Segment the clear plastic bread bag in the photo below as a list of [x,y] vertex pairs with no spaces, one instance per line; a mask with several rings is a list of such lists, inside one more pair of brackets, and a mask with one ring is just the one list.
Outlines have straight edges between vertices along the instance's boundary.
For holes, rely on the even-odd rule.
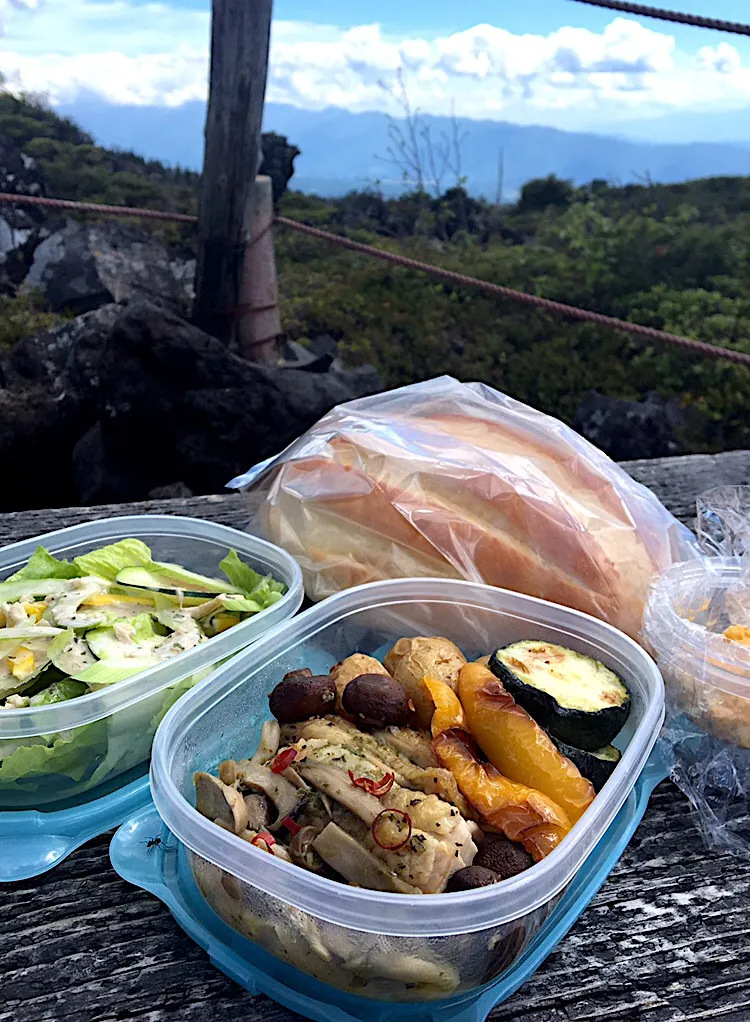
[[613,623],[632,636],[638,636],[650,579],[675,562],[695,556],[695,539],[652,494],[609,458],[566,425],[484,385],[443,377],[337,406],[281,454],[228,483],[234,489],[252,489],[258,511],[252,527],[294,556],[303,570],[308,597],[316,601],[361,583],[397,577],[449,577],[484,582],[573,607]]
[[674,566],[652,585],[644,618],[644,642],[658,662],[667,689],[667,714],[661,742],[673,779],[690,800],[707,846],[750,858],[750,486],[714,488],[698,498],[697,534],[704,558]]

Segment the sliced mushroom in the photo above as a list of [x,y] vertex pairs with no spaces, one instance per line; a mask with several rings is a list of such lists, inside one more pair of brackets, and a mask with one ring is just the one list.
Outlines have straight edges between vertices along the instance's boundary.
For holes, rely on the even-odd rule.
[[325,862],[351,883],[367,889],[388,892],[411,894],[421,894],[420,890],[402,881],[386,869],[379,860],[360,843],[336,824],[330,822],[313,843],[313,848]]
[[270,821],[269,803],[265,795],[259,794],[245,795],[244,800],[248,815],[248,828],[257,832],[258,831],[268,828]]
[[319,872],[323,862],[312,847],[315,840],[321,832],[321,828],[314,826],[304,826],[293,836],[289,844],[289,851],[293,862],[303,868],[313,872]]
[[384,808],[377,798],[354,786],[345,772],[327,764],[306,761],[301,764],[299,769],[304,778],[323,793],[331,797],[370,826]]
[[238,780],[242,788],[246,788],[264,794],[275,806],[277,813],[275,821],[269,826],[269,830],[275,830],[281,825],[281,821],[292,813],[296,807],[299,800],[299,795],[296,788],[281,775],[275,774],[267,768],[247,760],[242,760],[237,765]]
[[248,827],[248,812],[243,798],[237,790],[225,784],[219,779],[205,772],[197,772],[194,776],[196,791],[196,808],[204,816],[239,834]]
[[276,754],[279,748],[281,736],[281,731],[279,723],[275,720],[266,720],[263,725],[258,748],[249,762],[262,765],[270,761]]
[[235,784],[237,777],[237,763],[233,760],[226,760],[220,763],[218,770],[221,781],[231,787]]
[[429,961],[419,957],[398,952],[370,952],[358,959],[352,960],[346,964],[359,975],[365,977],[382,978],[407,984],[432,987],[445,992],[451,992],[456,989],[460,981],[458,972],[450,963],[444,962],[440,963]]

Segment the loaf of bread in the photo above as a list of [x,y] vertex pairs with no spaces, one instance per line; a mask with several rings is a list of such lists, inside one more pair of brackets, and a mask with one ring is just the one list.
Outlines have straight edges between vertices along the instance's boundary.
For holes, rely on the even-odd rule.
[[[435,576],[480,581],[566,605],[602,618],[634,636],[638,635],[649,580],[672,561],[675,539],[682,541],[681,527],[655,499],[609,459],[561,423],[483,387],[468,386],[443,379],[381,396],[382,405],[370,398],[333,410],[274,469],[259,521],[265,536],[295,556],[303,570],[308,595],[315,600],[359,584],[390,578]],[[442,382],[451,392],[446,400],[420,400],[420,391]]]

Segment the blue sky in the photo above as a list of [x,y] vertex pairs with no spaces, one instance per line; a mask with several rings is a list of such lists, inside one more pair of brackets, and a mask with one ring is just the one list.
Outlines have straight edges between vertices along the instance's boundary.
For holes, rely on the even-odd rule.
[[[404,67],[413,101],[429,112],[447,113],[453,105],[460,115],[606,131],[636,121],[696,114],[709,115],[750,107],[750,40],[615,14],[564,0],[276,0],[268,100],[314,109],[335,105],[350,110],[397,109],[378,83],[394,80],[398,67]],[[0,0],[0,68],[12,86],[45,93],[52,102],[66,103],[91,92],[112,103],[174,106],[205,97],[208,64],[209,0]],[[681,10],[737,20],[750,19],[748,0],[672,0]]]

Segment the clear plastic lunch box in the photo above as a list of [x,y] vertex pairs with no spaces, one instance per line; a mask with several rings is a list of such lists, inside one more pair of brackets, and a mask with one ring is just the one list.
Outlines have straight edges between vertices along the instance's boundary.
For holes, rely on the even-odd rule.
[[[274,967],[260,965],[260,975],[271,981],[281,967],[291,967],[299,985],[331,1008],[306,1011],[311,1017],[353,1019],[389,1016],[382,1002],[402,1005],[435,1002],[442,1008],[424,1017],[441,1018],[446,1003],[475,1002],[528,954],[534,941],[594,849],[599,846],[598,886],[611,868],[643,812],[650,787],[632,793],[652,753],[664,716],[664,686],[655,664],[637,644],[608,625],[580,613],[525,596],[474,583],[453,580],[409,579],[372,584],[336,595],[273,630],[175,705],[158,728],[151,764],[152,795],[172,851],[159,878],[147,858],[153,849],[146,840],[134,841],[137,820],[125,825],[113,847],[113,861],[125,877],[160,894],[189,932],[206,934],[205,917],[194,906],[203,899],[236,933],[214,956],[227,973],[257,987],[257,948],[276,957]],[[622,677],[632,694],[631,717],[617,741],[624,753],[618,767],[584,817],[551,855],[521,875],[496,886],[465,893],[414,897],[376,892],[334,884],[262,852],[202,817],[193,806],[193,772],[214,769],[223,758],[243,758],[254,751],[267,710],[267,694],[287,671],[305,666],[320,674],[354,650],[382,656],[397,638],[414,635],[447,635],[472,659],[513,641],[533,637],[562,644],[603,661]],[[342,997],[359,1007],[332,1010]],[[610,829],[627,802],[625,823]],[[652,765],[652,784],[665,773]],[[275,997],[280,991],[260,984]]]
[[126,537],[140,538],[151,547],[155,560],[175,562],[201,574],[216,575],[221,561],[231,547],[260,573],[269,573],[287,585],[287,592],[278,603],[205,643],[125,681],[74,700],[55,705],[0,711],[0,880],[20,879],[44,871],[83,841],[122,822],[148,795],[146,770],[155,729],[172,702],[221,663],[280,622],[292,617],[301,605],[303,594],[300,569],[284,551],[258,538],[213,522],[176,516],[135,515],[84,523],[11,545],[0,550],[0,577],[5,578],[22,566],[40,543],[58,557],[71,558]]

